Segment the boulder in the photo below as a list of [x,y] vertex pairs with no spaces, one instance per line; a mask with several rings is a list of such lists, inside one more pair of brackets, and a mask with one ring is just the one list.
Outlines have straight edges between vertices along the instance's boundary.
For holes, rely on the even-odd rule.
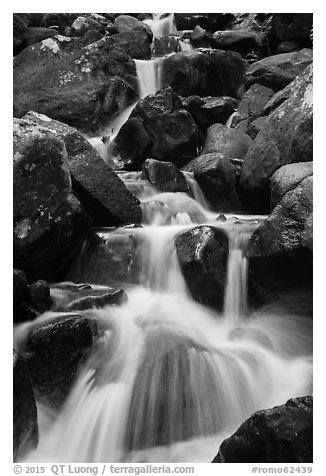
[[160,161],[153,159],[147,159],[143,165],[141,178],[147,180],[155,187],[160,191],[165,192],[180,192],[189,193],[189,188],[186,180],[184,176],[177,167],[173,163],[169,162]]
[[223,306],[224,289],[226,277],[226,268],[228,256],[228,238],[222,231],[210,226],[199,226],[184,232],[179,233],[175,238],[175,243],[179,262],[186,282],[194,299],[201,303],[221,310]]
[[24,358],[13,350],[13,451],[14,453],[13,457],[14,461],[21,460],[27,452],[36,447],[38,442],[38,431],[37,410],[31,380],[25,364]]
[[78,16],[74,21],[71,26],[72,34],[72,36],[84,36],[88,31],[93,30],[98,31],[103,36],[106,30],[106,29],[103,23],[99,22],[94,18],[90,16]]
[[234,19],[234,15],[230,13],[174,13],[174,20],[178,31],[185,30],[193,30],[197,25],[206,30],[212,32],[216,31],[218,29],[223,29],[229,23]]
[[[115,94],[119,93],[119,98],[114,102],[125,107],[133,103],[136,99],[137,95],[136,72],[134,63],[127,51],[117,38],[113,40],[109,37],[105,37],[98,41],[82,48],[79,40],[58,35],[26,48],[14,58],[14,112],[16,117],[21,117],[31,110],[38,112],[77,128],[84,132],[97,131],[99,127],[113,119],[116,109],[108,110],[106,94],[112,82],[121,77],[119,92],[115,88]],[[115,34],[112,38],[120,36]]]
[[14,119],[14,163],[13,167],[14,173],[13,187],[14,191],[14,266],[24,270],[30,280],[41,278],[54,281],[77,252],[90,225],[90,220],[73,194],[70,186],[71,182],[67,161],[67,153],[64,142],[57,135],[47,128],[25,119]]
[[224,155],[229,158],[244,159],[253,141],[250,137],[243,132],[228,128],[221,124],[214,124],[208,128],[205,145],[201,153],[203,155],[210,153],[216,153]]
[[265,58],[252,64],[245,73],[246,81],[248,88],[252,84],[257,83],[272,89],[276,92],[284,88],[299,75],[301,75],[307,66],[311,64],[313,60],[313,54],[311,49],[301,49],[303,50],[290,53],[286,53],[270,56]]
[[201,130],[206,131],[209,126],[216,123],[220,123],[224,124],[230,116],[235,110],[238,102],[234,99],[226,96],[218,97],[212,97],[210,96],[201,98],[198,96],[189,96],[184,102],[187,109],[195,119]]
[[151,28],[142,21],[136,18],[129,15],[119,15],[115,20],[113,24],[116,29],[118,33],[132,32],[139,31],[146,33],[150,42],[152,41],[153,35]]
[[241,57],[238,53],[215,50],[193,51],[184,51],[167,57],[163,62],[161,75],[162,87],[170,86],[181,96],[186,97],[191,95],[206,96],[220,96],[224,95],[233,97],[237,97],[241,94],[243,86],[245,66]]
[[260,33],[265,33],[270,36],[271,25],[272,15],[274,14],[268,13],[235,13],[234,18],[232,22],[232,29],[235,30],[246,31]]
[[39,313],[42,313],[50,309],[51,309],[52,303],[50,295],[50,290],[49,286],[47,282],[43,280],[39,280],[29,285],[29,293],[32,307]]
[[248,135],[253,139],[255,139],[259,133],[265,126],[267,119],[267,117],[266,116],[262,116],[250,122],[246,130],[247,135]]
[[75,377],[80,364],[93,343],[94,336],[97,331],[95,322],[87,317],[76,314],[64,315],[57,314],[52,320],[48,320],[35,327],[31,330],[26,342],[23,353],[26,363],[30,373],[35,393],[36,393],[38,400],[48,403],[54,406],[58,406],[63,402],[72,386]]
[[276,54],[289,53],[296,51],[298,51],[301,49],[298,43],[294,41],[284,41],[280,43],[279,44],[277,48],[276,53]]
[[211,34],[204,29],[199,25],[196,25],[193,31],[191,32],[190,37],[191,44],[192,44],[196,47],[210,47],[211,45]]
[[128,54],[131,58],[136,59],[140,59],[149,60],[151,56],[151,40],[147,30],[143,29],[145,30],[127,31],[113,35],[108,38],[108,44],[109,48],[115,49],[117,48]]
[[141,213],[139,201],[129,192],[124,184],[113,170],[107,166],[96,151],[79,131],[60,122],[51,119],[46,116],[31,112],[24,116],[29,123],[35,127],[40,126],[45,126],[53,132],[58,138],[64,142],[67,153],[67,163],[72,179],[72,187],[74,192],[81,202],[86,210],[92,217],[94,226],[104,226],[119,225],[123,223],[136,223],[141,221]]
[[[255,231],[249,241],[248,253],[249,259],[249,274],[248,281],[249,301],[255,306],[271,301],[279,294],[287,292],[311,291],[312,285],[312,222],[313,200],[313,179],[312,175],[300,180],[304,175],[301,170],[294,181],[291,172],[280,169],[279,180],[274,175],[274,179],[280,186],[274,197],[275,202],[277,195],[279,200],[271,214]],[[280,199],[280,194],[285,193]]]
[[248,127],[251,122],[262,115],[264,107],[269,100],[274,94],[274,91],[259,84],[253,84],[246,92],[238,105],[236,114],[232,120],[232,127],[239,129],[246,133]]
[[266,37],[264,34],[256,33],[251,31],[243,30],[226,30],[222,31],[217,31],[213,33],[212,38],[212,45],[217,49],[225,50],[229,50],[237,52],[243,55],[253,51],[257,51],[261,50],[264,45],[266,41]]
[[72,300],[71,300],[58,308],[57,311],[69,312],[86,310],[96,308],[102,308],[108,305],[121,305],[127,301],[127,295],[123,289],[117,289],[119,290],[112,289],[108,292],[104,292],[108,289],[104,289],[100,291],[89,289],[85,290],[80,290],[74,293]]
[[247,194],[247,202],[252,203],[252,207],[256,207],[258,201],[266,212],[269,208],[269,178],[277,169],[283,165],[296,162],[308,162],[312,160],[313,131],[312,84],[312,65],[306,69],[304,73],[293,82],[286,94],[288,98],[268,116],[268,119],[245,156],[240,179],[240,183]]
[[212,462],[219,463],[313,463],[313,399],[311,395],[288,400],[285,404],[269,409],[259,411],[255,413],[240,426],[235,433],[221,444],[217,455]]
[[285,194],[296,187],[301,181],[310,176],[313,175],[313,162],[304,162],[300,163],[290,164],[284,166],[279,169],[272,175],[270,180],[271,186],[271,208],[273,209],[280,201]]
[[194,177],[203,191],[205,196],[215,210],[219,212],[234,212],[241,208],[239,199],[236,190],[236,173],[234,168],[229,159],[222,154],[216,153],[210,153],[201,155],[193,160],[183,168],[185,171],[194,172]]

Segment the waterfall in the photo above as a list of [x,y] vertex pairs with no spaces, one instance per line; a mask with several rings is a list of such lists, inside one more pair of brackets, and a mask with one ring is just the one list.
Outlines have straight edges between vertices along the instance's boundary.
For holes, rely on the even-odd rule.
[[201,206],[208,210],[210,208],[208,202],[205,197],[203,192],[197,181],[195,180],[193,172],[191,172],[183,171],[183,174],[186,179],[189,188],[192,194],[194,199],[199,203],[201,204]]
[[138,89],[139,95],[141,99],[145,97],[150,94],[155,94],[161,87],[161,69],[162,59],[160,58],[150,60],[134,60],[136,66],[137,78]]
[[151,27],[153,33],[153,37],[158,38],[165,37],[177,31],[175,26],[174,19],[174,14],[153,14],[153,19],[147,19],[142,21]]

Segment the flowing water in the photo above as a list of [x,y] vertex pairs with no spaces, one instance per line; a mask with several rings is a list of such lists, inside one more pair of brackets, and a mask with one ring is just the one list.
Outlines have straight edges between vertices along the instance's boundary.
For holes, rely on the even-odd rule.
[[[247,263],[246,252],[250,235],[265,217],[225,215],[217,221],[218,211],[210,209],[202,192],[192,174],[184,172],[189,188],[189,194],[161,192],[141,177],[140,171],[119,174],[128,188],[142,202],[143,226],[95,230],[93,236],[84,243],[80,256],[66,278],[75,283],[90,282],[96,289],[100,286],[124,287],[129,301],[119,306],[107,306],[89,314],[103,331],[82,367],[67,399],[59,411],[38,402],[40,434],[38,447],[27,456],[27,462],[210,462],[217,452],[220,443],[256,410],[284,403],[288,398],[311,393],[312,365],[312,333],[310,320],[272,308],[251,314],[247,305]],[[200,225],[207,224],[223,230],[230,240],[223,313],[194,302],[181,271],[174,239],[178,234]],[[146,62],[137,60],[140,97],[154,92],[159,86],[159,62]],[[172,15],[161,18],[157,15],[154,20],[144,21],[152,26],[155,36],[165,36],[175,28]],[[46,313],[31,323],[23,324],[16,329],[16,342],[21,344],[32,327],[54,317],[56,313]],[[200,255],[200,243],[195,253]]]
[[153,19],[147,19],[142,21],[151,27],[153,33],[153,37],[156,38],[166,37],[176,32],[177,31],[175,26],[174,19],[174,14],[163,14],[157,13],[159,14],[153,14]]

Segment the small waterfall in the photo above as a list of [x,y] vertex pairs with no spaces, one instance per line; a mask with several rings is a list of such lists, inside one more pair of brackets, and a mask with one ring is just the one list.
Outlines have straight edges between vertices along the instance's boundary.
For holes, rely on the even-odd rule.
[[190,172],[184,171],[182,172],[186,180],[193,197],[201,206],[207,210],[211,209],[207,201],[202,190],[195,178],[193,172]]
[[225,125],[227,128],[231,128],[233,118],[233,116],[234,118],[237,113],[237,111],[234,111],[230,116],[225,123]]
[[194,49],[194,48],[191,43],[190,40],[179,40],[178,45],[179,45],[179,49],[181,52],[188,51],[193,51]]
[[136,66],[138,89],[139,95],[141,99],[145,97],[150,94],[155,94],[161,87],[161,70],[162,58],[159,58],[151,60],[143,60],[135,59],[134,61]]
[[168,36],[173,33],[176,33],[176,27],[174,21],[174,14],[153,14],[153,19],[147,19],[142,21],[151,27],[154,37],[159,38]]

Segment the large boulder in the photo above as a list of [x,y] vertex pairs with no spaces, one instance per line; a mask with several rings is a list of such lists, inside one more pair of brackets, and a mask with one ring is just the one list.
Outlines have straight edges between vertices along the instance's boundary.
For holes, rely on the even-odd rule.
[[13,354],[13,453],[14,451],[13,459],[16,461],[23,458],[26,453],[37,446],[38,440],[38,431],[37,410],[31,380],[23,358],[14,351]]
[[266,36],[262,34],[244,30],[224,30],[222,31],[217,31],[213,34],[212,39],[212,43],[215,48],[223,50],[229,50],[234,51],[240,53],[244,55],[250,52],[255,51],[260,51],[263,47],[266,41]]
[[217,123],[209,127],[207,134],[206,141],[201,153],[202,155],[210,153],[215,153],[222,154],[229,158],[244,159],[250,147],[253,143],[252,138],[240,131],[228,128],[221,124]]
[[137,96],[136,72],[134,63],[123,42],[119,42],[118,35],[104,38],[85,47],[81,47],[80,43],[75,39],[60,35],[57,35],[27,48],[14,58],[14,111],[16,117],[21,117],[30,110],[45,114],[52,118],[66,123],[84,131],[95,131],[114,117],[116,109],[109,110],[107,103],[106,95],[110,88],[112,82],[120,78],[120,89],[115,89],[115,95],[119,94],[119,98],[113,102],[126,106],[134,102]]
[[175,238],[175,243],[179,262],[186,282],[194,299],[203,304],[219,309],[223,307],[224,288],[226,280],[226,269],[228,254],[228,238],[222,231],[210,226],[199,226],[184,232],[179,233]]
[[197,25],[208,31],[213,32],[219,29],[223,29],[227,25],[234,19],[234,15],[230,13],[174,13],[174,19],[177,30],[193,30]]
[[32,320],[36,318],[38,314],[42,313],[50,309],[52,305],[52,302],[50,296],[49,286],[47,282],[43,280],[39,280],[29,285],[25,273],[21,270],[14,268],[13,273],[13,321],[16,323]]
[[287,192],[295,188],[301,181],[310,176],[313,175],[313,162],[303,162],[301,163],[289,164],[282,167],[275,172],[271,177],[270,184],[271,182],[271,208],[273,209],[280,201]]
[[160,191],[165,192],[181,192],[188,193],[189,189],[187,182],[184,176],[180,171],[176,165],[170,162],[159,161],[154,159],[147,159],[144,163],[142,169],[142,173],[141,178],[147,180],[155,187]]
[[292,171],[280,169],[280,173],[273,180],[279,184],[278,190],[275,194],[274,201],[279,200],[269,217],[258,227],[250,238],[248,250],[249,262],[249,299],[252,305],[256,306],[272,300],[280,294],[304,291],[311,291],[312,283],[312,223],[313,201],[313,178],[311,174],[305,178],[300,169],[294,181]]
[[279,54],[267,57],[252,64],[248,69],[245,74],[247,84],[248,88],[252,83],[257,83],[272,89],[276,92],[284,88],[299,75],[304,71],[306,67],[312,63],[313,59],[313,54],[311,49],[304,49],[297,52]]
[[47,402],[54,406],[58,406],[63,402],[71,388],[80,364],[93,343],[97,331],[96,322],[84,315],[74,314],[67,314],[61,315],[58,313],[53,319],[44,322],[34,327],[29,334],[23,350],[23,354],[30,373],[35,393],[40,401]]
[[162,87],[171,86],[181,96],[187,97],[192,95],[205,96],[220,96],[224,95],[238,98],[241,94],[244,82],[244,77],[245,65],[240,55],[238,53],[215,50],[193,51],[185,51],[169,56],[163,61],[161,75]]
[[116,29],[118,33],[132,32],[139,31],[146,33],[150,42],[152,41],[153,35],[151,28],[146,24],[138,19],[132,16],[128,15],[119,15],[115,20],[113,25]]
[[[197,155],[197,151],[202,145],[203,141],[203,137],[199,129],[190,113],[184,109],[180,99],[175,93],[171,87],[159,91],[154,95],[148,95],[137,104],[124,128],[129,128],[132,120],[137,119],[146,131],[153,144],[147,154],[154,159],[174,162],[182,165]],[[116,141],[118,146],[114,149],[121,155],[127,155],[128,150],[132,153],[132,144],[138,144],[139,134],[135,138],[132,134],[127,142],[120,140],[120,134],[124,134],[123,127]],[[141,162],[139,156],[133,160],[140,165]],[[144,149],[142,161],[146,158],[145,153],[148,149]],[[139,150],[136,146],[135,151]]]
[[64,124],[34,112],[31,112],[23,117],[32,125],[36,126],[44,126],[51,130],[56,136],[64,142],[67,153],[67,163],[72,179],[72,187],[74,192],[81,202],[86,210],[92,217],[94,226],[104,226],[119,225],[125,223],[136,223],[141,221],[141,213],[139,201],[129,192],[124,184],[117,175],[101,158],[96,151],[80,132],[75,129]]
[[201,130],[206,131],[209,126],[216,123],[220,123],[224,124],[235,110],[237,106],[237,101],[234,99],[226,96],[218,97],[212,97],[210,96],[201,98],[198,96],[189,96],[184,102],[186,107],[194,118],[201,129]]
[[217,455],[212,462],[219,463],[313,463],[313,398],[309,395],[288,400],[285,404],[269,409],[256,412],[239,427],[235,433],[221,444]]
[[71,188],[71,179],[68,168],[67,153],[64,142],[54,133],[49,129],[25,119],[14,119],[14,182],[14,266],[24,270],[30,280],[41,278],[49,280],[56,279],[77,252],[90,225],[90,220],[73,194]]
[[291,83],[291,91],[286,93],[288,98],[268,116],[265,124],[247,153],[242,168],[240,180],[241,185],[248,195],[248,202],[253,201],[252,206],[256,208],[259,201],[265,211],[269,209],[269,178],[277,169],[283,165],[296,162],[307,162],[312,160],[313,130],[312,83],[312,64],[304,72],[301,76]]
[[240,202],[236,190],[236,173],[234,167],[228,158],[222,154],[218,153],[209,153],[201,155],[193,160],[184,167],[184,171],[194,172],[194,177],[203,191],[206,198],[210,202],[214,209],[220,212],[226,212],[240,210]]

